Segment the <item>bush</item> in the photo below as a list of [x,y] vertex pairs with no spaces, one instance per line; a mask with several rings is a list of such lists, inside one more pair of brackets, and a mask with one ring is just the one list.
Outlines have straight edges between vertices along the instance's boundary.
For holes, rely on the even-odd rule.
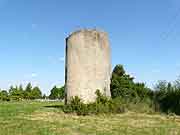
[[7,96],[2,96],[0,99],[2,101],[10,101],[10,98]]
[[169,113],[173,113],[177,115],[180,115],[180,79],[176,80],[174,83],[163,81],[159,81],[156,85],[155,89],[156,91],[154,93],[154,103],[156,108],[154,108],[158,111],[169,114]]
[[122,97],[127,99],[130,100],[138,99],[139,100],[143,100],[150,97],[152,92],[152,90],[146,87],[147,86],[143,83],[140,83],[134,82],[134,77],[133,77],[126,73],[126,72],[123,66],[121,65],[116,65],[112,73],[111,84],[110,86],[112,98]]
[[10,99],[7,91],[3,90],[4,91],[0,91],[0,100],[3,101],[10,101]]
[[112,113],[123,113],[127,111],[126,107],[126,103],[123,101],[121,97],[117,97],[117,98],[111,100],[111,102],[112,102],[110,107],[112,108],[110,108]]
[[79,97],[75,96],[75,97],[71,99],[70,103],[66,105],[63,107],[63,111],[66,113],[76,113],[78,115],[87,115],[92,114],[109,113],[120,113],[125,112],[125,109],[123,105],[119,100],[115,100],[109,99],[105,96],[103,94],[102,95],[98,89],[96,92],[97,97],[95,102],[94,103],[84,104]]
[[76,113],[78,115],[85,115],[89,114],[88,109],[88,105],[84,104],[78,96],[75,96],[75,97],[71,99],[70,103],[66,105],[63,107],[63,111],[66,113]]
[[150,98],[146,98],[143,100],[139,98],[129,98],[121,97],[121,96],[111,99],[108,98],[102,94],[101,94],[99,90],[97,90],[96,93],[97,97],[95,102],[87,104],[84,104],[78,96],[77,98],[77,96],[71,99],[70,103],[66,105],[63,107],[63,111],[66,113],[76,113],[77,115],[81,115],[100,114],[111,114],[123,113],[127,111],[130,111],[144,113],[153,113],[154,111],[154,104]]

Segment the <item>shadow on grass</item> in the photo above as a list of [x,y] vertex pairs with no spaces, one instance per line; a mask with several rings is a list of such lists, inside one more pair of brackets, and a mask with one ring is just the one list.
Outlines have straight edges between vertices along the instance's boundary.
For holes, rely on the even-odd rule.
[[43,107],[47,108],[54,108],[63,109],[64,105],[50,105],[46,106]]

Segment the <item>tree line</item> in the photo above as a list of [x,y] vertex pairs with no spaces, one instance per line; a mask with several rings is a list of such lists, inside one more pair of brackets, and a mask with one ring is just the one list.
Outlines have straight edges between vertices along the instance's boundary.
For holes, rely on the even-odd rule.
[[65,113],[75,113],[79,115],[97,114],[100,113],[121,113],[127,111],[131,111],[147,113],[156,113],[154,112],[168,113],[166,114],[172,113],[180,115],[180,79],[178,79],[173,82],[162,81],[158,81],[154,88],[152,89],[148,88],[145,84],[145,83],[136,82],[134,81],[134,77],[131,76],[127,73],[122,65],[116,65],[112,73],[110,89],[112,98],[110,99],[104,96],[105,95],[98,90],[96,92],[97,98],[95,102],[87,104],[84,104],[79,97],[73,97],[70,102],[70,103],[66,105],[62,108]]
[[44,99],[48,98],[49,99],[57,99],[61,100],[64,99],[64,86],[60,88],[59,88],[55,86],[50,90],[50,95],[48,96],[47,97],[44,93],[43,95],[41,89],[37,86],[33,87],[31,83],[28,83],[24,89],[22,85],[17,86],[13,87],[15,86],[10,86],[9,90],[0,90],[0,101],[4,101],[17,100],[15,101],[27,100]]
[[[111,83],[110,87],[112,98],[112,102],[116,104],[122,106],[118,108],[121,108],[123,105],[125,108],[132,109],[134,106],[134,110],[138,110],[145,109],[142,111],[146,111],[152,110],[150,111],[169,113],[174,113],[180,115],[180,79],[175,80],[174,82],[160,81],[157,82],[154,88],[151,89],[146,86],[145,83],[136,82],[134,81],[134,77],[131,76],[127,73],[122,65],[116,65],[112,72]],[[52,99],[56,99],[63,100],[65,96],[65,92],[64,87],[59,88],[55,86],[50,90],[50,95],[46,96],[47,95],[42,95],[42,93],[39,87],[38,86],[32,87],[31,83],[30,83],[24,88],[23,89],[22,85],[13,87],[12,85],[9,89],[10,90],[0,90],[0,100],[6,101],[15,100],[31,100],[45,98]],[[103,94],[100,99],[104,100]],[[102,110],[102,107],[101,109],[98,110]]]
[[[180,115],[180,79],[178,79],[172,82],[168,82],[164,80],[158,81],[155,85],[155,87],[151,89],[146,86],[145,83],[134,82],[134,78],[127,74],[124,69],[122,65],[116,65],[116,66],[113,71],[111,81],[111,94],[113,99],[120,98],[128,104],[133,104],[138,106],[136,107],[140,109],[144,107],[142,106],[147,106],[152,110],[156,112],[170,113],[174,113]],[[143,110],[147,112],[147,109]]]

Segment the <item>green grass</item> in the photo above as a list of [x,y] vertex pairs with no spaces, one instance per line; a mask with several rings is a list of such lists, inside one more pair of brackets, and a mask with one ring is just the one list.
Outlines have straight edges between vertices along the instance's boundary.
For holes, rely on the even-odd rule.
[[86,116],[78,116],[74,114],[64,114],[59,107],[62,106],[62,103],[56,102],[24,102],[0,102],[0,135],[180,135],[180,117],[176,116],[171,116],[155,114],[152,115],[148,114],[128,112],[123,114],[109,115],[100,115],[94,116],[96,115]]

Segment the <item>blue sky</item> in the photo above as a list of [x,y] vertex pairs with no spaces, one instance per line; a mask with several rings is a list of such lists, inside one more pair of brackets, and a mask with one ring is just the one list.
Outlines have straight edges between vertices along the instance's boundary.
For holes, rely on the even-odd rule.
[[141,81],[152,87],[157,80],[163,80],[165,79],[170,81],[176,79],[180,73],[180,37],[180,4],[179,0],[70,0],[0,0],[0,87],[6,89],[11,85],[23,83],[24,85],[31,81],[35,85],[39,85],[44,93],[49,93],[49,90],[55,85],[62,85],[64,82],[64,57],[65,39],[68,35],[70,33],[81,28],[98,28],[108,32],[111,44],[112,52],[112,62],[113,66],[117,64],[123,64],[128,72],[136,78],[136,81]]

